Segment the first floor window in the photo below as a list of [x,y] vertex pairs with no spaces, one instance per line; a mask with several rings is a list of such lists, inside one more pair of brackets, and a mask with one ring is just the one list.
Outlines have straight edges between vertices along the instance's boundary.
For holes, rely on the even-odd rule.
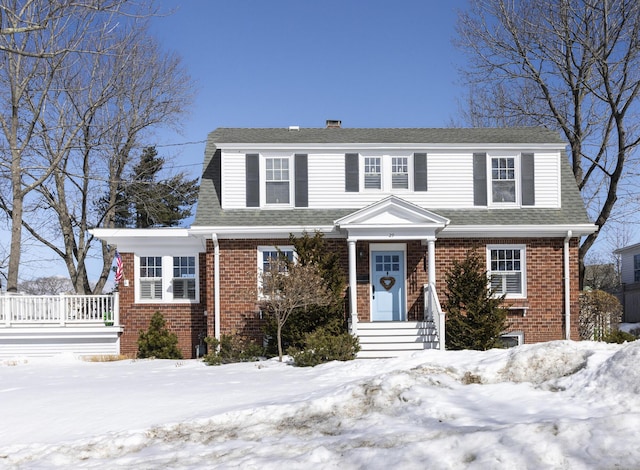
[[162,299],[162,257],[140,257],[140,297],[143,299]]
[[[264,298],[265,295],[262,291],[262,286],[263,276],[271,270],[271,264],[276,260],[283,258],[289,261],[294,261],[295,259],[294,250],[292,246],[281,246],[279,247],[273,246],[258,247],[258,292],[259,297]],[[281,270],[285,269],[283,266]]]
[[489,274],[491,287],[497,294],[517,297],[525,295],[525,276],[524,270],[525,266],[524,253],[524,248],[516,247],[491,247],[489,250],[490,263]]
[[173,293],[174,299],[190,299],[192,300],[196,298],[196,265],[194,256],[177,256],[173,258]]
[[290,193],[289,158],[267,158],[265,162],[266,168],[266,204],[290,204]]

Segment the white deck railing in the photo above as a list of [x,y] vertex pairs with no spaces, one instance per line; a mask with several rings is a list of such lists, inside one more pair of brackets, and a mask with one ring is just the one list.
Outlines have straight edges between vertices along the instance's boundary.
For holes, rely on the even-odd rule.
[[119,326],[119,295],[116,293],[112,295],[32,295],[10,294],[0,295],[0,328],[4,327],[36,325],[41,326],[93,325],[100,324],[111,326]]
[[423,292],[424,290],[424,321],[433,321],[438,338],[439,348],[441,350],[445,350],[445,315],[441,308],[441,306],[436,291],[435,284],[429,283],[424,285]]

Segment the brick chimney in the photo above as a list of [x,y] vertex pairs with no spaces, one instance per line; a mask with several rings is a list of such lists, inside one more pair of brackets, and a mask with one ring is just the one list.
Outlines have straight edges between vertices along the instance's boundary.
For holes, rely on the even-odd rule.
[[326,120],[326,128],[341,128],[341,120]]

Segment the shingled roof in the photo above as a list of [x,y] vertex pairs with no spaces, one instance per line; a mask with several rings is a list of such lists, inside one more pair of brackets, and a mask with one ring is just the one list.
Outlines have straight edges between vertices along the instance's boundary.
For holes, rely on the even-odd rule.
[[209,143],[246,143],[250,144],[265,143],[320,143],[324,144],[331,143],[343,144],[348,143],[377,143],[464,144],[503,144],[507,143],[534,144],[548,143],[555,144],[564,144],[558,133],[542,127],[514,127],[512,128],[301,128],[294,130],[283,128],[219,128],[209,134]]
[[[557,133],[544,128],[475,128],[411,129],[365,128],[353,129],[347,128],[309,129],[219,128],[209,134],[205,154],[204,166],[194,227],[289,226],[309,226],[332,225],[334,221],[361,208],[321,209],[298,208],[286,210],[233,209],[223,210],[220,204],[221,181],[218,146],[222,144],[298,143],[302,144],[325,143],[412,143],[427,147],[431,144],[477,144],[485,146],[492,144],[565,144]],[[558,209],[536,208],[498,209],[479,208],[465,209],[427,208],[450,220],[450,226],[461,225],[561,225],[590,224],[581,196],[578,190],[566,156],[563,151],[561,170],[562,186],[562,207]]]

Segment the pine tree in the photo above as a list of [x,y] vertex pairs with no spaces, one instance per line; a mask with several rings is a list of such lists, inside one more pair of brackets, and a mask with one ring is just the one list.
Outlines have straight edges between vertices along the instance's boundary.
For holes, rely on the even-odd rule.
[[152,316],[149,328],[146,332],[141,330],[139,333],[138,346],[138,358],[148,358],[152,357],[160,359],[183,359],[182,353],[178,347],[178,339],[176,334],[169,331],[166,327],[166,323],[162,314],[158,311]]
[[489,284],[486,271],[479,255],[474,251],[469,251],[463,261],[454,261],[452,268],[446,273],[446,300],[443,307],[446,313],[446,349],[463,349],[484,350],[502,346],[500,336],[507,326],[507,310],[501,306],[505,296],[496,296]]
[[[163,178],[161,177],[166,159],[159,157],[155,147],[145,147],[141,153],[139,163],[134,166],[129,177],[120,183],[116,197],[116,213],[115,222],[117,226],[122,227],[145,228],[157,226],[175,226],[192,215],[192,207],[197,201],[199,187],[197,179],[187,179],[185,172]],[[104,197],[97,202],[100,209],[104,210],[108,198]]]
[[[317,305],[311,306],[294,314],[282,328],[282,339],[285,347],[303,348],[306,335],[320,328],[327,329],[330,333],[337,334],[343,333],[346,329],[346,319],[344,313],[344,298],[345,278],[341,267],[339,254],[328,249],[322,233],[317,231],[313,236],[306,232],[300,237],[290,235],[289,239],[296,253],[296,263],[304,266],[310,264],[316,266],[326,285],[330,298],[329,304],[321,306]],[[264,329],[267,338],[276,338],[277,325],[273,318],[268,317]],[[275,353],[276,345],[274,341],[270,341],[268,345],[268,353]]]

